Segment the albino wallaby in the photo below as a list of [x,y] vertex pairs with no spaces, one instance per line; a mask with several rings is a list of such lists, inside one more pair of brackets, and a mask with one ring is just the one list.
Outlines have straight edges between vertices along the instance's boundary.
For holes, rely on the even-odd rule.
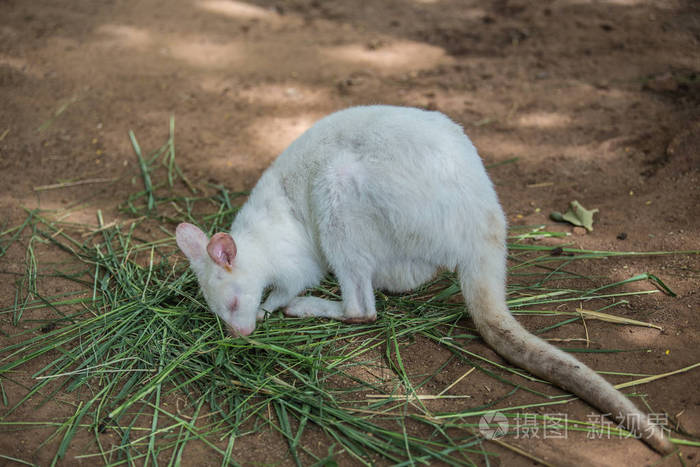
[[[492,184],[476,150],[461,128],[441,113],[391,106],[370,106],[345,109],[322,119],[297,139],[265,171],[233,222],[230,233],[217,233],[210,239],[197,227],[184,223],[177,226],[176,242],[190,262],[209,307],[237,334],[245,336],[255,331],[256,320],[283,306],[286,316],[331,318],[354,324],[376,320],[374,287],[394,292],[408,291],[433,278],[440,267],[457,271],[469,313],[484,340],[507,360],[573,393],[619,421],[659,452],[667,453],[674,449],[659,427],[607,381],[573,357],[529,333],[511,315],[506,304],[506,221]],[[343,303],[312,297],[297,297],[304,289],[317,285],[329,270],[335,274],[341,289]],[[263,290],[272,287],[262,306]]]

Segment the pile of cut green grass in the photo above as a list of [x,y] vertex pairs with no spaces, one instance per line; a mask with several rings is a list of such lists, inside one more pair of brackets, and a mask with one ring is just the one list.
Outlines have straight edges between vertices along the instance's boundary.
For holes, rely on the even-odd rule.
[[[212,232],[227,229],[236,212],[238,194],[221,187],[208,187],[212,194],[199,194],[175,164],[174,124],[171,120],[170,137],[164,146],[145,158],[133,133],[129,134],[138,159],[144,190],[130,196],[121,208],[130,221],[90,228],[63,222],[60,213],[32,210],[23,223],[0,234],[0,258],[12,244],[22,241],[26,248],[26,273],[19,279],[14,303],[1,311],[17,328],[0,352],[1,429],[5,432],[37,428],[38,423],[17,420],[12,416],[20,407],[40,407],[67,393],[77,396],[58,399],[72,411],[68,418],[41,422],[54,430],[42,444],[57,441],[54,463],[64,458],[78,432],[87,432],[94,440],[93,449],[79,456],[97,464],[179,464],[188,444],[198,440],[220,455],[222,465],[237,464],[232,452],[237,439],[264,430],[276,430],[288,444],[289,454],[298,465],[333,465],[336,456],[350,457],[370,465],[378,460],[398,465],[441,461],[453,465],[470,465],[490,455],[477,431],[479,416],[495,408],[511,415],[517,410],[568,402],[571,397],[551,397],[528,386],[527,381],[538,381],[522,371],[468,350],[464,344],[477,337],[465,317],[457,283],[452,274],[444,274],[410,295],[390,296],[377,292],[378,321],[372,324],[349,325],[332,321],[284,319],[277,314],[264,321],[250,338],[232,338],[218,319],[208,312],[193,275],[175,248],[172,231],[178,221],[195,222]],[[511,281],[508,304],[514,313],[549,315],[553,322],[540,333],[587,317],[637,325],[648,323],[617,318],[608,312],[631,295],[671,291],[657,277],[647,274],[588,290],[561,287],[565,283],[581,284],[581,277],[567,269],[572,263],[584,259],[641,254],[587,251],[536,245],[529,239],[561,235],[538,228],[513,233],[511,248]],[[417,337],[433,341],[451,352],[452,357],[514,388],[536,394],[543,402],[505,409],[501,403],[433,414],[424,400],[455,397],[442,393],[425,396],[438,371],[418,378],[402,357],[404,345]],[[20,400],[8,399],[4,386],[14,383],[29,364],[49,354],[52,362],[32,374],[34,383]],[[38,243],[65,252],[71,260],[47,269],[35,251]],[[49,276],[74,283],[74,291],[52,296],[43,293],[40,280]],[[560,303],[582,303],[592,300],[608,304],[597,311],[556,312]],[[324,451],[306,443],[305,432],[312,427],[329,440]],[[338,285],[330,278],[310,293],[338,299]],[[631,281],[651,281],[650,290],[632,292],[624,286]],[[177,194],[173,188],[180,179],[190,189],[190,195]],[[389,368],[388,376],[361,376],[380,368]],[[579,422],[576,429],[591,430],[590,423]],[[172,400],[183,400],[186,407],[173,407]]]

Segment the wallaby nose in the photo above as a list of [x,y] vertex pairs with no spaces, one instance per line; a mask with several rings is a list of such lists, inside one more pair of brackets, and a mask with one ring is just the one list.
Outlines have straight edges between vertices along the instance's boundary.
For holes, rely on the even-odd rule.
[[254,326],[249,328],[250,327],[239,327],[231,325],[229,325],[228,328],[229,332],[232,336],[233,337],[244,337],[249,335],[255,330]]

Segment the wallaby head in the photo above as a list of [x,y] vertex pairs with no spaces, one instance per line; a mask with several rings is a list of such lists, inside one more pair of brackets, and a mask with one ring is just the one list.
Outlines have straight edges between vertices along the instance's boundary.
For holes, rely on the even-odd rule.
[[229,233],[217,233],[209,239],[203,231],[192,224],[182,223],[176,228],[176,240],[179,248],[186,255],[195,274],[209,308],[227,324],[234,335],[248,336],[255,328],[256,314],[260,300],[260,294],[253,285],[254,278],[242,270],[237,260],[237,248],[234,240]]

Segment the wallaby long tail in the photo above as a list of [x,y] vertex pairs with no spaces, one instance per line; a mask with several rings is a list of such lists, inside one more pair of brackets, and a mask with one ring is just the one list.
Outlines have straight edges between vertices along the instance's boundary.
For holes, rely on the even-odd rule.
[[504,297],[493,296],[503,285],[492,283],[482,283],[489,276],[480,274],[478,278],[461,276],[462,288],[471,317],[484,340],[502,356],[512,363],[578,396],[615,420],[658,452],[666,454],[675,449],[660,427],[652,422],[647,414],[639,410],[632,402],[598,374],[571,356],[530,333],[518,323],[507,308]]

